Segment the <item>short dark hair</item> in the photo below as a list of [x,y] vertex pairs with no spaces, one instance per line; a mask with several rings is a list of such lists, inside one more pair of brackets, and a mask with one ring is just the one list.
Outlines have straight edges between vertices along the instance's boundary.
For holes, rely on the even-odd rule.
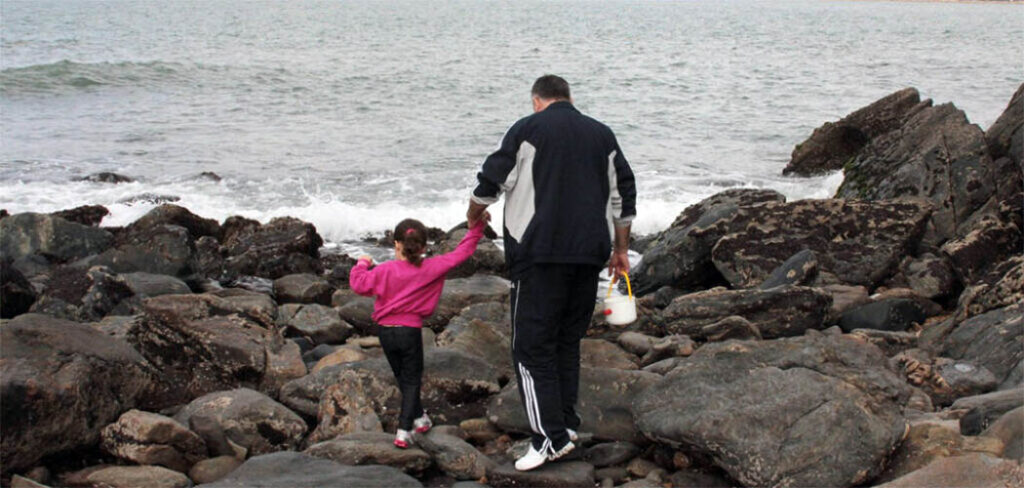
[[549,74],[539,77],[532,86],[531,94],[542,99],[563,99],[568,100],[571,98],[569,85],[567,81],[556,75]]

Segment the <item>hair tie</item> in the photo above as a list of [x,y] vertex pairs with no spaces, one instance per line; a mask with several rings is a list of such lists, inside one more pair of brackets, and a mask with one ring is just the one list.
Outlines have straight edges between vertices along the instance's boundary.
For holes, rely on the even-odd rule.
[[405,235],[411,235],[415,233],[415,229],[414,228],[410,228],[406,230]]

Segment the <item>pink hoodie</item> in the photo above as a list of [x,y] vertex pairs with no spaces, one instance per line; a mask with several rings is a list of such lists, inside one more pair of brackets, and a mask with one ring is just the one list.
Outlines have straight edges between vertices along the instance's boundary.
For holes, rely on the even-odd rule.
[[422,327],[422,320],[433,313],[440,299],[447,272],[466,260],[475,252],[478,242],[482,238],[485,223],[481,222],[467,233],[454,251],[446,254],[425,259],[418,267],[406,261],[396,260],[385,262],[371,268],[368,261],[360,260],[350,272],[350,286],[355,293],[365,296],[376,296],[375,308],[372,318],[379,324],[393,326]]

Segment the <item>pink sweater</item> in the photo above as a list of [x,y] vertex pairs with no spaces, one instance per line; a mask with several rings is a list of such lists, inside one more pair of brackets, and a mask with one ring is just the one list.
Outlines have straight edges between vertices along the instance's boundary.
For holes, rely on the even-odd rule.
[[406,261],[397,260],[385,262],[371,268],[367,260],[360,260],[350,273],[350,286],[355,293],[365,296],[376,296],[375,309],[372,317],[378,324],[395,326],[422,327],[422,320],[433,313],[440,299],[447,272],[466,260],[475,252],[478,242],[483,235],[484,224],[480,223],[468,232],[453,252],[425,259],[418,267]]

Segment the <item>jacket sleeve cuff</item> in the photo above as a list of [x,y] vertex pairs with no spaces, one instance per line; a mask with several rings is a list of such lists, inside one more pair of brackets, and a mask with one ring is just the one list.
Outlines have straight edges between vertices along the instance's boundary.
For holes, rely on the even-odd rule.
[[482,197],[475,194],[471,194],[471,201],[478,204],[483,205],[491,205],[497,203],[499,197]]
[[617,218],[613,218],[613,222],[616,228],[620,228],[625,227],[631,225],[632,221],[636,218],[635,214],[630,216],[626,216]]

